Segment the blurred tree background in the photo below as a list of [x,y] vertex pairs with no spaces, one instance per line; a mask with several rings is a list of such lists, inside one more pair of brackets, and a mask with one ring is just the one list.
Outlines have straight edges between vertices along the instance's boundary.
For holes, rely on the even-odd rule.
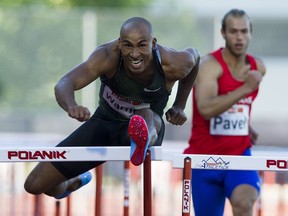
[[69,7],[108,7],[112,8],[127,7],[141,7],[146,6],[150,4],[152,0],[136,0],[138,1],[132,0],[96,0],[98,1],[92,0],[41,0],[39,3],[39,0],[1,0],[0,2],[2,6],[18,6],[29,5],[33,5],[41,3],[43,5],[51,6],[56,7],[54,6]]
[[[62,70],[69,67],[68,62],[78,62],[81,57],[81,43],[75,44],[75,41],[81,41],[81,14],[80,17],[70,12],[69,8],[86,7],[91,9],[101,7],[113,8],[130,7],[141,7],[149,5],[150,0],[135,1],[131,0],[120,0],[122,1],[106,0],[99,1],[89,0],[84,1],[78,0],[45,0],[41,1],[35,0],[0,0],[0,22],[1,26],[0,37],[1,48],[0,50],[1,58],[0,62],[1,66],[0,89],[0,102],[2,109],[6,107],[10,108],[20,106],[26,108],[36,107],[43,98],[41,96],[54,86],[54,82],[49,82],[49,77],[54,81],[59,77],[55,73],[51,78],[51,73]],[[52,17],[48,8],[41,8],[39,3],[43,6],[62,8],[62,11],[56,11]],[[69,47],[69,55],[67,55],[66,47]],[[32,99],[25,103],[28,97]],[[75,29],[76,24],[79,28]],[[29,8],[26,6],[34,6]]]
[[[180,50],[189,47],[197,47],[202,55],[220,46],[223,41],[220,32],[221,18],[225,12],[235,6],[236,2],[222,1],[218,10],[219,1],[207,1],[203,2],[186,0],[100,0],[89,0],[0,0],[0,132],[49,132],[70,133],[74,128],[79,126],[78,122],[70,118],[66,114],[56,103],[53,88],[57,81],[67,72],[76,65],[82,62],[96,46],[119,37],[119,29],[124,20],[133,16],[142,16],[153,23],[155,37],[160,44]],[[253,21],[253,38],[248,51],[264,59],[267,64],[268,72],[254,108],[254,123],[263,137],[261,143],[274,143],[274,137],[286,134],[287,109],[283,102],[283,98],[279,92],[287,92],[281,88],[286,87],[285,81],[287,64],[287,50],[288,20],[287,11],[284,6],[275,4],[274,12],[268,4],[259,11],[257,2],[252,4],[247,0],[245,6]],[[186,113],[188,118],[187,124],[182,127],[176,128],[168,124],[166,134],[169,138],[187,140],[189,135],[191,124],[191,102],[187,101]],[[85,106],[84,98],[97,101],[98,95],[97,81],[95,88],[89,92],[88,97],[83,97],[84,90],[78,91],[76,95],[78,102]],[[278,135],[269,136],[272,132],[270,127],[265,126],[273,124],[273,133]],[[275,110],[271,112],[270,104],[276,104]],[[168,106],[172,103],[174,96],[172,92]],[[91,43],[86,39],[87,35],[93,38]]]
[[[154,33],[159,43],[178,49],[182,49],[188,46],[194,46],[203,40],[195,30],[196,26],[193,15],[190,11],[186,11],[174,9],[172,14],[173,1],[165,8],[159,8],[151,6],[152,0],[135,1],[131,0],[117,1],[107,0],[103,1],[59,0],[0,0],[0,121],[4,124],[0,124],[0,131],[44,131],[55,130],[55,123],[60,129],[59,120],[63,116],[62,123],[67,126],[68,132],[70,124],[64,124],[66,115],[56,103],[53,88],[60,77],[72,68],[83,61],[84,24],[91,21],[86,19],[89,14],[96,18],[95,25],[95,32],[89,32],[96,37],[96,42],[90,45],[91,51],[98,45],[118,37],[121,24],[128,18],[135,16],[142,16],[153,22]],[[81,104],[81,91],[76,94],[77,99]],[[98,87],[91,97],[97,98]],[[203,46],[208,45],[203,41]]]

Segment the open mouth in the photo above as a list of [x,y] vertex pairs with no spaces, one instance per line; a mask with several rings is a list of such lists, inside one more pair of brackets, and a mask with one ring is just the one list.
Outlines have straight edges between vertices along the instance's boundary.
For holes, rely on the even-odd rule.
[[130,60],[130,62],[134,65],[140,65],[142,61],[143,60]]
[[131,66],[136,69],[137,69],[141,67],[141,63],[144,61],[140,59],[141,60],[130,60]]

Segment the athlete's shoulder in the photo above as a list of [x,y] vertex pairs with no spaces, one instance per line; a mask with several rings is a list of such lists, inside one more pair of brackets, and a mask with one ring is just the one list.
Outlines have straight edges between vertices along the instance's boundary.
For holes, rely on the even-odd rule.
[[[177,50],[173,48],[163,46],[158,44],[157,46],[164,61],[173,62],[173,60],[177,61],[177,58],[182,58],[182,61],[191,61],[191,56],[198,55],[200,55],[198,50],[195,48],[187,48],[183,50]],[[184,60],[183,58],[184,56]]]
[[[177,50],[173,48],[166,47],[159,45],[158,44],[158,48],[161,56],[162,66],[164,70],[164,72],[175,74],[176,71],[180,77],[182,76],[186,76],[191,70],[195,65],[200,57],[199,51],[197,49],[193,48],[187,48],[183,50]],[[181,75],[182,71],[184,73]]]
[[86,62],[86,63],[91,70],[96,70],[101,74],[105,74],[115,72],[119,64],[120,52],[117,39],[114,40],[109,42],[98,46],[89,57]]
[[209,53],[201,57],[199,68],[198,78],[199,77],[208,77],[212,79],[212,77],[216,79],[217,78],[223,73],[223,69],[222,67],[215,57]]
[[93,54],[97,56],[98,55],[102,55],[106,57],[112,58],[116,56],[119,57],[119,55],[120,51],[118,43],[118,39],[115,39],[111,41],[98,46],[93,53]]
[[220,64],[218,60],[210,53],[208,54],[207,54],[201,57],[200,64],[203,67],[220,67]]

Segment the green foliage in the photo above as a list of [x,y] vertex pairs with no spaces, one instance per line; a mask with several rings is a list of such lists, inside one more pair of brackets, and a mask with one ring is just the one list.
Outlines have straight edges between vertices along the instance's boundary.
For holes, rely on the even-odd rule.
[[0,103],[2,107],[10,108],[19,106],[20,103],[23,108],[32,107],[36,108],[40,106],[46,107],[54,104],[53,86],[58,78],[71,67],[81,62],[81,52],[78,51],[82,49],[81,38],[81,20],[68,14],[63,11],[50,16],[49,11],[39,9],[28,11],[19,10],[13,12],[8,10],[0,11],[2,15],[2,19],[0,19],[0,63],[1,67],[0,76],[3,84]]
[[12,6],[33,5],[38,5],[40,4],[48,6],[53,6],[74,7],[108,7],[112,8],[119,7],[141,7],[149,5],[152,1],[153,0],[96,0],[65,0],[41,0],[43,1],[35,0],[1,0],[0,3],[3,6]]
[[[94,27],[85,29],[86,35],[96,35],[96,44],[90,41],[91,51],[100,45],[118,37],[121,24],[128,18],[135,16],[141,16],[151,21],[159,44],[177,49],[182,49],[196,45],[199,38],[195,26],[193,14],[185,11],[171,13],[171,8],[148,8],[144,7],[126,8],[102,8],[80,7],[70,8],[65,7],[53,8],[40,5],[34,5],[14,7],[3,7],[1,4],[0,11],[0,117],[3,126],[0,130],[25,131],[32,131],[34,127],[46,128],[54,120],[58,123],[59,119],[54,114],[63,112],[56,102],[53,88],[57,81],[72,68],[83,61],[83,44],[89,41],[84,39],[83,27],[92,22]],[[76,92],[76,99],[79,104],[87,106],[81,102],[82,90]],[[89,92],[92,98],[97,99],[99,91],[97,87],[96,92]],[[37,118],[41,119],[37,125]],[[11,122],[10,128],[6,125]],[[95,33],[90,31],[95,29]],[[17,124],[13,124],[16,120]]]
[[[188,12],[174,13],[172,14],[162,9],[156,11],[145,9],[135,8],[132,10],[124,8],[111,9],[105,8],[96,8],[93,10],[90,8],[74,8],[68,10],[64,8],[54,9],[36,6],[31,6],[27,7],[12,7],[0,8],[0,104],[1,110],[29,110],[33,113],[35,110],[42,112],[46,110],[60,110],[55,100],[53,88],[57,81],[67,72],[73,67],[83,61],[82,45],[83,41],[83,26],[84,18],[88,14],[94,14],[96,18],[96,46],[118,37],[121,24],[128,18],[135,16],[141,16],[150,20],[153,25],[154,30],[154,34],[157,38],[159,44],[177,49],[183,49],[187,47],[196,46],[199,39],[195,26],[193,14]],[[97,98],[98,90],[91,97]],[[91,51],[95,48],[95,44],[92,44]],[[76,97],[82,97],[77,91]]]

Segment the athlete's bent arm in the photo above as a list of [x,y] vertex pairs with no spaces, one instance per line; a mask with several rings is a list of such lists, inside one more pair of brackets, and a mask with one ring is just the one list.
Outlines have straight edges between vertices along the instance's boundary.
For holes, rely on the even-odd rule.
[[258,87],[262,77],[260,72],[255,71],[248,71],[249,67],[245,68],[248,74],[246,79],[243,85],[235,90],[230,92],[229,94],[222,95],[218,95],[218,78],[222,73],[222,69],[220,65],[216,61],[213,57],[208,56],[200,63],[199,74],[195,85],[196,87],[196,96],[197,106],[200,113],[207,120],[224,112],[227,110],[241,99],[247,95],[252,92]]
[[[190,65],[186,68],[186,73],[184,69],[182,72],[184,71],[184,77],[176,78],[179,79],[178,83],[178,87],[175,100],[172,107],[166,113],[166,120],[175,125],[182,125],[187,119],[186,114],[185,116],[184,109],[185,109],[188,97],[191,91],[198,73],[199,67],[200,58],[200,54],[198,50],[194,48],[189,48],[184,51],[189,53],[189,57],[188,64],[190,61]],[[177,73],[180,69],[176,69]]]
[[87,121],[90,117],[90,111],[85,107],[78,105],[75,99],[74,91],[81,89],[89,84],[93,81],[97,79],[100,75],[105,73],[110,70],[109,65],[114,65],[110,63],[112,62],[111,57],[107,56],[107,45],[102,45],[95,50],[88,59],[74,68],[63,76],[58,82],[55,86],[54,89],[56,100],[60,106],[67,112],[69,116],[76,119],[80,121]]

